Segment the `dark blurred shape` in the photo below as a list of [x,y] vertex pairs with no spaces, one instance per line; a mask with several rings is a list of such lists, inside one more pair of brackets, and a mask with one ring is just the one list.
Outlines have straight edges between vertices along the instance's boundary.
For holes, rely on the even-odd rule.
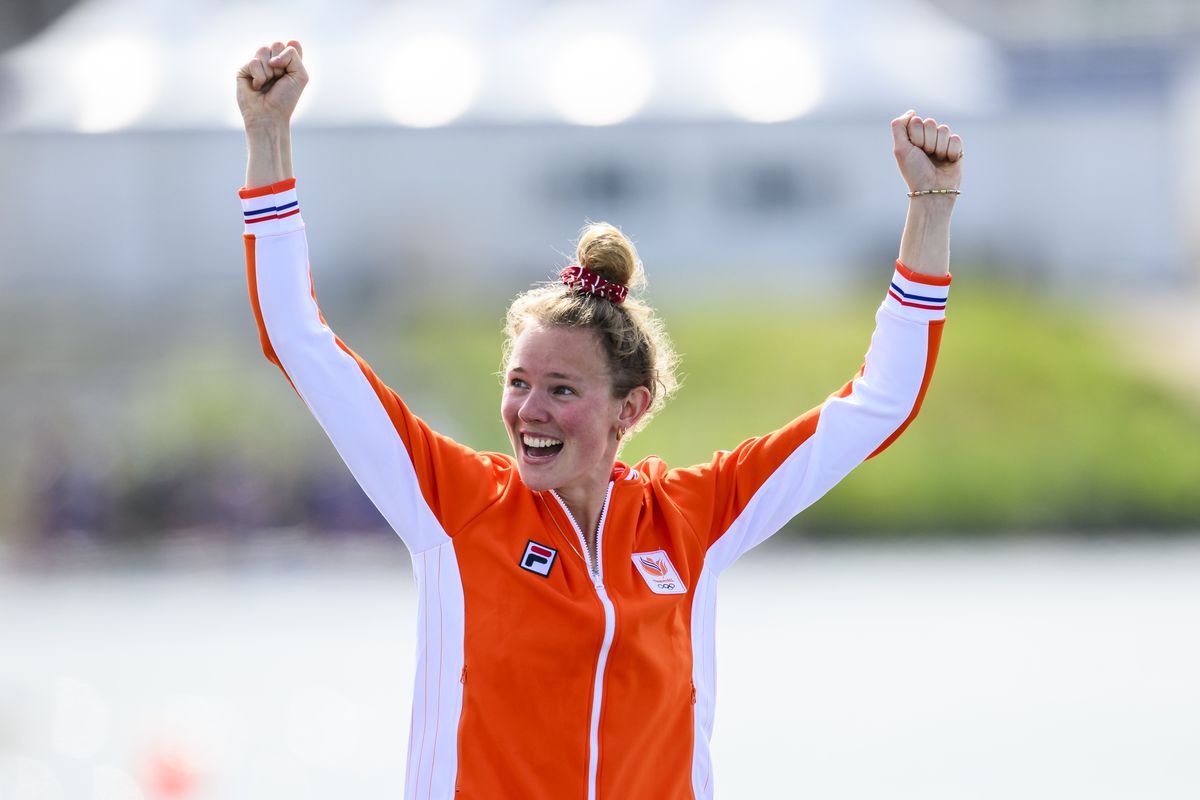
[[78,0],[8,0],[0,5],[0,54],[38,35],[71,8],[77,4]]
[[54,440],[47,440],[33,477],[34,513],[41,544],[51,549],[67,545],[94,547],[125,545],[137,547],[161,543],[179,534],[201,532],[214,543],[219,539],[244,540],[265,529],[303,528],[318,536],[339,537],[348,534],[388,530],[387,523],[340,463],[319,463],[306,470],[282,468],[268,473],[234,456],[223,458],[193,454],[155,463],[110,464],[93,453],[70,451]]
[[1008,44],[1004,49],[1010,90],[1022,105],[1091,105],[1099,101],[1136,101],[1166,106],[1179,72],[1178,62],[1185,54],[1184,49],[1161,43],[1134,44],[1100,41],[1096,42],[1050,43],[1027,42]]
[[765,214],[788,213],[797,211],[806,204],[805,179],[795,164],[783,161],[757,160],[748,162],[736,160],[732,163],[722,165],[716,175],[716,191],[723,205],[735,213],[754,216]]
[[608,212],[620,212],[644,200],[651,191],[650,181],[636,170],[633,164],[614,159],[610,160],[596,160],[581,164],[573,163],[553,169],[548,182],[548,195],[556,205],[562,203],[589,209],[600,208]]
[[1041,0],[932,0],[932,4],[951,17],[997,40],[1016,42],[1121,41],[1150,40],[1166,38],[1191,38],[1200,32],[1200,5],[1193,0],[1058,0],[1052,3]]
[[1080,105],[1132,101],[1166,106],[1179,74],[1179,67],[1200,34],[1200,5],[1192,0],[1144,0],[1140,2],[1096,2],[1092,0],[1064,0],[1050,5],[1037,0],[933,0],[936,7],[999,44],[1012,100],[1017,107]]
[[386,521],[347,471],[338,463],[322,465],[311,470],[301,479],[299,504],[303,507],[307,525],[316,532],[338,534],[346,532],[360,532],[389,529]]
[[43,462],[38,466],[37,489],[37,528],[43,536],[53,540],[71,540],[89,544],[96,543],[109,527],[112,510],[111,488],[103,465],[93,460],[71,460],[63,448],[51,446],[43,450]]

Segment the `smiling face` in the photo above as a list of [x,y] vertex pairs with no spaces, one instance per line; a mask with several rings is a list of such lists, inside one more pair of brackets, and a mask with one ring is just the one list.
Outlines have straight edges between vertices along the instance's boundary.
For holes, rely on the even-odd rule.
[[506,369],[501,414],[512,444],[523,483],[535,491],[554,489],[564,494],[603,492],[609,479],[618,447],[617,430],[631,425],[641,413],[636,409],[635,390],[626,398],[614,398],[609,368],[597,336],[592,330],[530,324],[515,339]]

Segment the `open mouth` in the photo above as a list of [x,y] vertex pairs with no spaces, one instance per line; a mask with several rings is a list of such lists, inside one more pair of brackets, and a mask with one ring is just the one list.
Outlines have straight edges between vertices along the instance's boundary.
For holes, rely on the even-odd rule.
[[563,449],[563,444],[562,440],[544,437],[535,437],[527,434],[522,434],[522,449],[529,460],[543,460],[551,458]]

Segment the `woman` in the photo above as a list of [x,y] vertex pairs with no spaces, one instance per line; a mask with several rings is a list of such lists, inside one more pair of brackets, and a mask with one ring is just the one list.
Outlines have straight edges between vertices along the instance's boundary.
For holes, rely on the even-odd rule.
[[282,370],[329,436],[358,481],[411,550],[419,595],[418,654],[405,798],[657,798],[710,798],[713,794],[709,750],[714,700],[714,622],[717,576],[736,558],[774,532],[866,458],[887,447],[915,416],[929,380],[940,338],[948,285],[948,224],[961,173],[962,141],[946,127],[908,113],[892,122],[895,152],[912,198],[892,284],[880,310],[866,363],[854,379],[820,406],[782,428],[690,469],[670,469],[654,456],[632,466],[617,462],[619,447],[659,408],[674,386],[673,353],[650,309],[627,295],[641,268],[630,242],[611,226],[591,226],[578,244],[578,263],[564,270],[560,281],[527,291],[509,308],[502,413],[514,455],[476,452],[430,430],[326,325],[315,302],[290,158],[289,119],[307,79],[298,42],[263,47],[237,76],[249,150],[244,206],[248,279],[264,352]]

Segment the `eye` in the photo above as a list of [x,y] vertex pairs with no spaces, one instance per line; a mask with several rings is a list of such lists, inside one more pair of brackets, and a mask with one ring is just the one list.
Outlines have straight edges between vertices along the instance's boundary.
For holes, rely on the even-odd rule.
[[519,378],[511,378],[508,385],[513,388],[523,389],[528,388],[528,384],[523,380]]
[[571,387],[567,386],[558,386],[553,389],[555,394],[564,395],[574,395],[577,393]]

